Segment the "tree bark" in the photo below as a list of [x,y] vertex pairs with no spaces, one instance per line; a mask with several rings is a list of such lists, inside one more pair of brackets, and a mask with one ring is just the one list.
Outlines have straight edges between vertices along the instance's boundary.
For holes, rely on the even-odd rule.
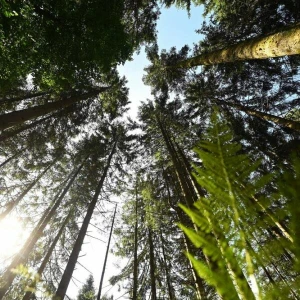
[[3,280],[3,284],[0,290],[0,300],[2,299],[8,290],[13,281],[17,274],[12,273],[11,270],[16,268],[21,264],[25,264],[30,254],[39,238],[43,235],[43,232],[45,228],[61,203],[64,197],[68,191],[84,164],[85,160],[84,161],[77,170],[61,194],[56,196],[57,200],[48,213],[47,214],[48,210],[46,211],[47,215],[44,214],[39,223],[33,231],[25,243],[19,254],[15,257],[7,269],[3,274],[1,278]]
[[114,224],[115,218],[117,208],[117,204],[115,207],[114,215],[113,216],[111,228],[109,238],[104,261],[103,268],[100,281],[98,293],[97,298],[97,300],[100,300],[101,296],[102,290],[103,281],[105,272],[107,259],[110,245],[112,233]]
[[191,193],[191,190],[188,185],[185,179],[184,173],[184,170],[179,160],[173,145],[159,117],[156,114],[156,119],[158,123],[159,127],[164,139],[164,141],[170,156],[175,169],[176,174],[186,201],[187,206],[192,209],[193,204],[196,200]]
[[135,215],[135,219],[134,238],[134,261],[133,280],[133,287],[132,298],[133,300],[137,300],[138,278],[138,257],[137,253],[138,247],[138,201],[137,182],[136,185],[136,196]]
[[78,259],[82,244],[95,207],[100,193],[105,179],[109,170],[112,158],[115,152],[117,144],[116,140],[113,147],[108,159],[106,167],[104,169],[103,174],[95,191],[94,196],[88,207],[88,209],[81,228],[75,243],[64,272],[60,282],[53,300],[63,300],[65,296],[69,283],[72,277],[73,272]]
[[239,110],[243,111],[249,115],[251,115],[267,121],[273,122],[278,125],[296,130],[296,131],[300,131],[300,122],[299,122],[276,116],[266,113],[255,110],[237,103],[232,103],[222,100],[215,100],[216,103],[221,105],[224,104],[231,107],[236,108]]
[[279,57],[287,55],[295,55],[300,54],[300,24],[296,24],[295,26],[286,28],[276,33],[265,36],[254,38],[217,50],[199,55],[179,62],[175,65],[169,68],[189,68],[202,65],[209,65],[232,62],[240,60],[263,59],[274,57]]
[[[61,226],[60,229],[57,234],[46,254],[37,272],[37,273],[40,277],[44,271],[45,268],[48,263],[53,251],[65,228],[71,216],[72,212],[70,211],[68,215],[65,219],[65,220]],[[24,296],[22,300],[30,300],[30,298],[33,293],[34,292],[28,291]],[[37,286],[35,285],[37,284],[33,283],[28,286],[32,289],[33,289]]]
[[[102,91],[98,90],[94,90],[83,95],[70,97],[71,98],[66,98],[59,101],[48,103],[41,105],[9,113],[0,116],[0,131],[5,129],[22,123],[29,120],[36,118],[61,109],[69,106],[77,102],[96,96]],[[103,92],[108,89],[107,87],[102,89]]]
[[15,200],[9,203],[8,204],[6,210],[0,214],[0,223],[13,209],[27,194],[35,185],[46,173],[56,162],[58,160],[54,160],[52,163],[51,162],[47,168],[31,183]]

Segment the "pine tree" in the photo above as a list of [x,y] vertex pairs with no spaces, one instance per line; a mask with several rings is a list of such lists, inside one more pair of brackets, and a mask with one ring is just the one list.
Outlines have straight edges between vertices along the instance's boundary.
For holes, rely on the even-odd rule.
[[95,294],[94,279],[92,275],[90,275],[87,280],[85,284],[82,287],[79,292],[78,297],[77,295],[77,300],[95,300],[96,298]]

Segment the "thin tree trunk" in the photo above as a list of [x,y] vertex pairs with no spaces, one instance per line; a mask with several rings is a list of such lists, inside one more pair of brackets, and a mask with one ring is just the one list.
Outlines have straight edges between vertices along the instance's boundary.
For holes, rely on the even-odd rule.
[[155,271],[156,273],[154,254],[154,249],[152,235],[152,231],[149,227],[148,229],[148,240],[149,244],[150,270],[151,288],[151,300],[157,300],[156,293],[156,280]]
[[240,60],[263,59],[274,57],[279,57],[287,55],[295,55],[300,54],[300,24],[296,24],[295,26],[286,28],[276,33],[261,37],[253,38],[222,49],[199,55],[179,62],[175,65],[169,68],[189,68],[201,65],[210,65],[222,63],[234,62]]
[[237,103],[232,103],[222,100],[215,100],[215,102],[222,105],[223,104],[236,108],[239,110],[243,111],[248,114],[259,118],[268,121],[273,122],[278,125],[300,131],[300,122],[299,122],[276,116],[266,113],[255,110]]
[[29,93],[22,96],[17,97],[13,98],[8,98],[0,99],[0,105],[8,104],[25,100],[42,96],[49,94],[51,94],[48,92],[36,92],[31,94]]
[[70,256],[64,272],[58,287],[55,295],[52,299],[59,300],[64,299],[69,283],[72,277],[73,272],[78,259],[82,244],[95,207],[100,193],[105,179],[107,175],[111,162],[111,161],[116,149],[117,141],[116,141],[109,156],[106,167],[104,169],[103,174],[101,178],[97,187],[96,188],[94,196],[88,207],[86,215],[83,221],[82,226],[79,233]]
[[0,136],[0,142],[2,142],[22,132],[35,127],[39,124],[40,124],[46,121],[47,120],[52,118],[54,114],[51,115],[46,117],[31,123],[27,125],[25,125],[15,130],[9,131],[4,131]]
[[[192,209],[193,204],[196,199],[191,195],[191,191],[188,186],[184,178],[184,174],[182,173],[184,169],[180,163],[178,157],[170,139],[161,122],[157,115],[157,121],[164,139],[167,148],[174,166],[177,178],[180,184],[181,190],[186,201],[187,206]],[[205,299],[206,295],[204,289],[203,279],[199,277],[193,268],[191,263],[189,259],[190,265],[192,269],[193,277],[195,282],[196,292],[197,299]],[[189,241],[185,240],[186,242],[186,249],[189,253]],[[177,207],[173,209],[177,210],[178,217],[180,214]]]
[[22,149],[7,159],[2,163],[0,164],[0,168],[1,168],[11,161],[12,160],[20,155],[24,149],[23,147]]
[[52,163],[51,162],[47,168],[30,184],[29,185],[15,200],[9,203],[8,204],[6,210],[0,214],[0,221],[1,221],[10,213],[27,194],[35,185],[46,173],[56,162],[57,160],[55,159]]
[[[97,96],[100,92],[99,90],[94,90],[83,95],[78,96],[74,96],[69,98],[54,102],[48,103],[41,105],[9,113],[0,116],[0,131],[5,129],[22,123],[29,120],[36,118],[61,109],[69,106],[77,102],[93,97]],[[102,91],[109,89],[107,88],[103,88]]]
[[161,132],[163,136],[165,144],[170,155],[175,169],[176,174],[186,201],[187,207],[192,208],[194,201],[192,194],[191,196],[191,191],[188,186],[185,179],[183,172],[184,171],[176,155],[176,153],[167,133],[163,126],[162,122],[158,116],[156,116],[157,121]]
[[203,190],[199,185],[197,181],[191,172],[192,170],[191,166],[185,154],[179,145],[175,141],[176,147],[177,149],[179,154],[182,159],[183,163],[187,173],[189,174],[190,180],[192,183],[193,187],[195,190],[198,199],[205,196],[205,194]]
[[[5,294],[8,290],[13,281],[17,274],[12,273],[11,270],[16,268],[21,264],[25,264],[27,261],[30,254],[39,238],[43,235],[43,232],[45,228],[61,203],[64,197],[68,191],[84,164],[85,160],[84,161],[77,170],[61,194],[56,196],[58,197],[55,203],[52,207],[47,215],[44,214],[41,220],[27,240],[25,244],[19,253],[13,260],[10,265],[7,269],[3,274],[1,278],[4,283],[0,289],[0,300],[4,297]],[[49,211],[47,209],[46,213]]]
[[[65,227],[69,221],[70,218],[72,214],[72,211],[70,211],[68,215],[65,219],[65,220],[61,226],[60,229],[57,234],[46,254],[37,272],[37,273],[40,277],[44,271],[45,268],[48,263],[53,251],[65,228]],[[29,300],[32,294],[33,294],[31,291],[27,291],[22,300]],[[32,290],[33,289],[36,287],[36,283],[35,282],[31,284],[30,284],[29,288]]]
[[169,265],[168,267],[165,251],[163,237],[162,232],[160,227],[160,235],[161,245],[163,257],[163,264],[165,269],[166,275],[167,284],[168,288],[169,299],[171,300],[175,300],[175,295],[174,290],[172,285],[171,280],[169,269]]
[[108,242],[105,257],[102,272],[100,281],[98,293],[97,298],[97,300],[100,300],[102,291],[102,288],[104,277],[106,266],[108,254],[111,240],[115,218],[117,208],[117,204],[115,207],[114,215],[113,216],[111,228]]
[[135,220],[134,239],[134,261],[133,280],[133,289],[132,298],[133,300],[137,300],[138,279],[138,257],[137,253],[138,247],[138,201],[137,182],[136,185],[136,197],[135,216]]

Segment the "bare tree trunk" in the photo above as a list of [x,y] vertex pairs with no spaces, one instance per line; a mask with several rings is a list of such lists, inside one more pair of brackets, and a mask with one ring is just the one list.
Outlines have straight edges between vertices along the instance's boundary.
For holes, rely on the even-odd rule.
[[7,159],[2,163],[0,164],[0,168],[2,168],[4,166],[12,160],[20,155],[21,155],[21,154],[24,149],[23,147],[22,149]]
[[0,99],[0,105],[8,104],[25,100],[42,96],[49,94],[51,93],[47,92],[37,92],[35,93],[31,93],[33,94],[28,93],[18,97],[12,98],[6,98]]
[[[165,142],[167,148],[174,166],[177,178],[179,183],[185,200],[188,207],[191,208],[193,207],[193,204],[197,199],[194,198],[192,191],[187,184],[184,172],[184,169],[178,157],[170,139],[159,117],[156,116],[157,121]],[[192,268],[193,276],[195,283],[197,299],[205,299],[205,294],[203,281]],[[190,260],[189,262],[192,267]],[[176,207],[176,211],[178,211],[177,209]]]
[[59,300],[64,299],[69,283],[72,277],[73,272],[78,259],[82,244],[95,207],[100,193],[105,179],[109,170],[112,158],[115,152],[117,144],[116,140],[109,157],[107,163],[97,187],[96,188],[93,198],[88,207],[86,215],[84,219],[79,233],[77,239],[75,243],[64,272],[58,287],[55,295],[52,299]]
[[149,244],[150,270],[151,288],[151,300],[157,300],[156,291],[156,277],[155,275],[156,271],[154,255],[154,250],[152,234],[152,231],[149,227],[148,229],[148,240]]
[[267,121],[273,122],[278,125],[300,131],[300,122],[299,122],[276,116],[266,113],[258,111],[248,107],[236,103],[232,103],[222,100],[215,100],[215,102],[222,105],[223,104],[236,108],[239,110],[243,111],[249,115],[251,115]]
[[300,54],[300,24],[296,24],[295,26],[286,28],[276,33],[265,36],[253,38],[227,47],[222,49],[199,55],[182,61],[173,66],[169,68],[189,68],[201,65],[209,65],[232,62],[240,60],[263,59],[274,57],[279,57],[287,55],[295,55]]
[[[65,228],[65,227],[69,221],[70,218],[72,214],[72,211],[70,211],[68,215],[65,219],[65,220],[61,226],[60,229],[57,234],[46,254],[37,272],[37,274],[41,276],[44,271],[45,268],[48,263],[53,251]],[[29,291],[27,291],[22,300],[29,300],[33,292]],[[29,285],[30,290],[34,289],[36,287],[35,282]]]
[[13,208],[17,206],[18,204],[27,194],[35,185],[46,173],[56,162],[57,160],[55,159],[52,163],[51,162],[42,173],[30,184],[29,185],[15,200],[9,203],[8,204],[6,210],[0,214],[0,221],[2,221],[13,209]]
[[113,216],[111,228],[108,242],[105,257],[102,272],[100,281],[98,293],[97,298],[97,300],[100,300],[102,291],[102,288],[104,277],[106,266],[107,259],[110,245],[111,239],[115,218],[117,208],[117,204],[115,207],[114,215]]
[[15,130],[8,131],[4,131],[0,136],[0,142],[2,142],[20,133],[29,129],[33,128],[39,124],[40,124],[50,119],[55,115],[53,114],[46,117],[31,123],[27,125],[25,125]]
[[46,210],[47,215],[44,214],[42,218],[25,243],[25,244],[17,256],[13,260],[0,279],[4,282],[3,283],[0,289],[0,299],[2,299],[8,290],[13,281],[17,274],[12,273],[11,270],[16,268],[21,264],[25,264],[27,261],[30,254],[39,238],[43,235],[43,232],[45,228],[61,203],[64,197],[68,191],[84,164],[85,160],[84,161],[77,170],[61,194],[56,196],[58,198],[48,213],[48,210]]
[[135,215],[135,219],[134,238],[134,261],[133,280],[133,287],[132,298],[133,300],[137,300],[138,279],[138,257],[137,253],[138,247],[138,202],[137,181],[136,184],[136,196]]
[[162,134],[164,139],[164,141],[174,166],[176,174],[186,201],[187,206],[190,208],[192,207],[195,200],[187,183],[185,179],[184,172],[183,174],[184,170],[182,167],[180,162],[177,157],[176,152],[168,135],[159,117],[157,115],[156,117],[157,121]]
[[175,296],[174,289],[172,285],[171,280],[169,269],[169,265],[168,265],[166,257],[164,244],[162,232],[160,227],[160,235],[161,245],[163,257],[163,264],[165,269],[166,275],[167,284],[168,288],[169,299],[171,300],[175,300]]
[[[75,103],[92,97],[96,97],[101,91],[97,90],[92,91],[87,93],[86,94],[63,99],[59,101],[44,104],[44,105],[35,106],[30,108],[25,109],[1,115],[0,118],[0,131],[5,129],[25,122],[26,121],[33,119],[64,108],[69,106]],[[107,88],[103,88],[102,91],[109,89]]]

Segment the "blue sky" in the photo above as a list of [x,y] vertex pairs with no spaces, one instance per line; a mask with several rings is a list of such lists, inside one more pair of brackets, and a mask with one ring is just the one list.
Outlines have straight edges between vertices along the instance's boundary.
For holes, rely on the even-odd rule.
[[[193,43],[197,43],[202,37],[194,31],[199,29],[203,21],[202,15],[203,11],[202,7],[192,7],[190,18],[185,10],[179,10],[174,7],[167,9],[163,9],[158,24],[158,43],[160,50],[165,49],[170,49],[173,45],[179,49],[186,44],[192,47]],[[144,69],[149,63],[142,48],[140,53],[133,56],[133,60],[118,68],[121,75],[125,75],[128,81],[129,93],[129,98],[131,102],[129,115],[134,119],[136,117],[137,111],[140,101],[152,98],[150,92],[150,87],[143,84],[142,79],[144,73]],[[99,284],[106,247],[106,243],[86,236],[85,243],[82,248],[81,257],[79,261],[87,270],[84,269],[81,265],[77,264],[77,268],[73,275],[77,279],[84,283],[89,275],[88,270],[93,273],[95,281],[95,287],[97,288]],[[121,261],[110,253],[108,257],[107,267],[104,280],[103,289],[104,294],[110,289],[108,279],[112,276],[119,272],[114,265]],[[128,295],[122,296],[124,290],[118,292],[115,287],[108,292],[109,295],[114,295],[114,299],[128,299]],[[75,300],[79,288],[73,283],[71,283],[68,290],[67,295]],[[90,235],[101,239],[105,241],[108,239],[108,234],[103,237],[91,226],[89,226]],[[76,280],[73,281],[80,287],[82,285]],[[92,224],[98,223],[93,217]],[[113,237],[112,244],[115,242]],[[100,223],[98,227],[102,227]]]
[[[180,10],[174,7],[167,9],[163,9],[157,25],[158,35],[158,44],[160,50],[164,49],[168,50],[175,45],[178,50],[186,44],[191,47],[201,39],[201,36],[194,31],[200,28],[203,21],[203,7],[192,7],[191,9],[190,18],[185,10]],[[136,116],[139,103],[147,98],[151,99],[150,88],[151,87],[143,85],[142,78],[145,73],[143,69],[150,64],[145,55],[144,49],[141,49],[140,54],[135,54],[132,61],[125,63],[125,65],[118,68],[121,75],[125,75],[128,81],[129,93],[129,98],[131,102],[130,110],[130,114],[133,118]]]

